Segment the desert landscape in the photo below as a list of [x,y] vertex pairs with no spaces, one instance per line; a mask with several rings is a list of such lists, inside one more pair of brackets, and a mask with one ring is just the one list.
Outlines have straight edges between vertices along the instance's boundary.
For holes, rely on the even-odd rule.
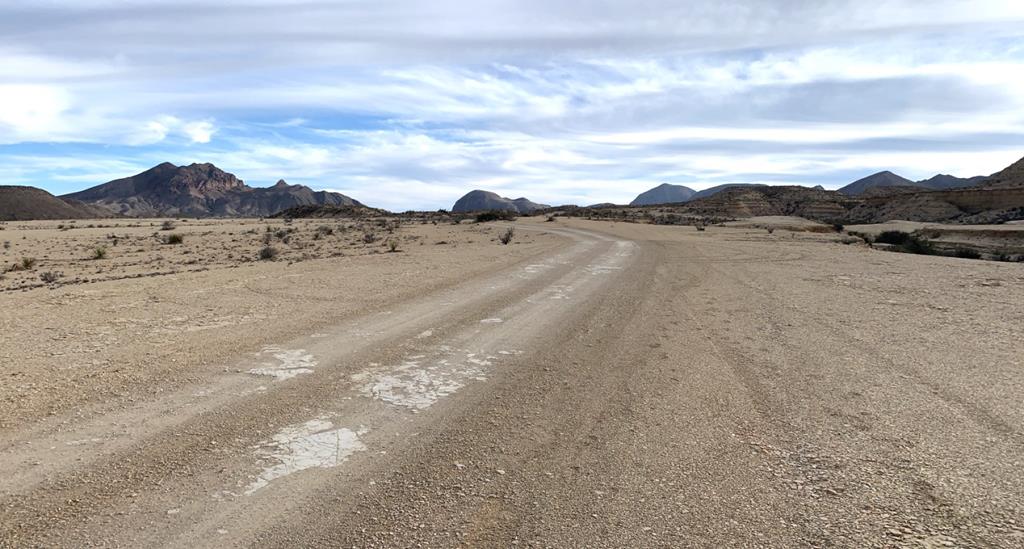
[[[711,544],[718,539],[769,546],[1015,546],[1023,541],[1020,409],[1023,264],[886,252],[783,218],[759,218],[704,228],[536,216],[489,223],[390,222],[398,250],[362,238],[375,221],[306,219],[175,220],[167,232],[159,220],[6,223],[5,264],[27,255],[38,259],[31,270],[8,272],[0,298],[3,423],[0,537],[9,545],[332,545],[336,546],[574,544],[586,539],[619,546]],[[120,240],[101,260],[89,256],[111,233]],[[267,234],[281,252],[271,260],[257,259]],[[42,285],[32,275],[42,270],[64,273],[56,282]],[[498,239],[511,224],[515,237],[507,246]],[[183,234],[182,244],[164,244],[165,234]]]
[[941,0],[493,1],[17,0],[0,3],[0,549],[71,548],[491,548],[1024,549],[1024,93],[1024,2]]

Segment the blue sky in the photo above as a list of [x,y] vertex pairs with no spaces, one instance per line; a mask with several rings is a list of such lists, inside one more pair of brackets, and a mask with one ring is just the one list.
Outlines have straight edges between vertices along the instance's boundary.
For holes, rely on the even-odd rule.
[[212,162],[257,187],[280,180],[343,192],[365,203],[394,210],[446,208],[469,189],[481,188],[549,203],[623,202],[664,181],[700,188],[728,182],[821,184],[831,189],[884,168],[918,180],[941,172],[965,176],[993,173],[1024,155],[1024,3],[1001,0],[860,2],[841,0],[767,0],[586,2],[577,0],[434,1],[123,0],[8,0],[0,6],[0,184],[33,184],[60,195],[141,171],[161,162]]

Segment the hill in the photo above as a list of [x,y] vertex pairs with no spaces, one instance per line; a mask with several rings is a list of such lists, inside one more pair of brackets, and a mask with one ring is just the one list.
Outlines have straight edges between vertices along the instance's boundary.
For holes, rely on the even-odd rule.
[[473,190],[462,197],[454,204],[451,211],[457,213],[492,210],[512,211],[525,214],[551,207],[548,205],[535,203],[525,198],[509,199],[488,191],[478,190]]
[[685,186],[664,183],[640,194],[628,205],[632,206],[655,205],[660,204],[679,203],[688,201],[697,191]]
[[838,192],[850,196],[855,196],[860,195],[870,189],[881,187],[921,186],[915,182],[898,175],[890,171],[883,171],[868,176],[853,182],[839,189]]
[[288,185],[283,179],[270,188],[251,188],[241,180],[209,163],[180,166],[169,163],[163,163],[137,175],[108,182],[86,190],[70,194],[62,197],[104,207],[127,216],[267,216],[287,208],[304,205],[358,206],[360,203],[340,193],[313,190],[302,185]]
[[28,186],[0,186],[0,220],[8,221],[16,220],[53,219],[78,219],[108,217],[112,217],[112,213],[107,210],[72,200],[59,198],[44,190]]
[[982,186],[990,188],[1009,188],[1024,187],[1024,157],[1008,167],[992,175],[984,182]]
[[728,189],[741,188],[764,187],[768,186],[763,184],[741,183],[731,183],[729,184],[724,184],[712,187],[695,193],[689,200],[697,200],[709,197]]
[[723,189],[708,197],[692,200],[686,205],[686,209],[692,214],[715,217],[796,216],[823,221],[834,221],[844,219],[848,211],[858,205],[860,201],[837,192],[799,186],[788,186],[738,185]]

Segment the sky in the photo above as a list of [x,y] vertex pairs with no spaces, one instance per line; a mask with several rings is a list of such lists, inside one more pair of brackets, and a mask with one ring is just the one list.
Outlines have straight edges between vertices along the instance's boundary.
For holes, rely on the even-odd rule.
[[297,0],[4,0],[0,5],[0,184],[34,185],[59,195],[137,173],[160,163],[211,162],[257,187],[281,180],[342,192],[367,204],[392,210],[449,208],[460,195],[477,188],[551,204],[625,203],[662,181],[702,188],[729,182],[839,186],[884,169],[918,180],[940,173],[967,176],[991,174],[1024,156],[1024,2],[1003,0],[717,0],[457,0]]

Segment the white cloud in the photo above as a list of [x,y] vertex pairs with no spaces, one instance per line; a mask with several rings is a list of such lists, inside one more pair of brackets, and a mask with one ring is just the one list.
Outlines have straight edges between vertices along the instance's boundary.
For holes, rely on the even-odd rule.
[[182,128],[183,133],[195,143],[209,143],[213,134],[216,132],[216,129],[211,121],[197,121],[184,124]]
[[552,203],[622,201],[661,181],[707,185],[742,180],[829,182],[888,168],[916,178],[935,170],[967,175],[995,171],[1024,146],[1024,10],[1024,4],[990,0],[967,3],[951,1],[828,2],[728,0],[713,3],[660,0],[597,3],[568,0],[393,2],[295,4],[276,0],[195,1],[188,27],[163,24],[179,5],[169,0],[44,0],[46,5],[20,0],[0,5],[0,20],[25,31],[8,36],[0,52],[0,165],[13,160],[3,147],[35,142],[133,146],[110,153],[150,161],[212,161],[254,183],[271,183],[280,177],[317,186],[336,186],[369,203],[395,208],[449,206],[452,198],[470,188],[485,187]]

